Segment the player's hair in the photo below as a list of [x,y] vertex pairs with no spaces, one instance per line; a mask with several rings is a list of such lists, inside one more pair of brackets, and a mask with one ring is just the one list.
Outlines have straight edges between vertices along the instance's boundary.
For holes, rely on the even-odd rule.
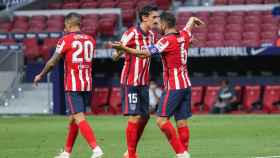
[[176,18],[172,13],[168,12],[162,12],[160,16],[160,21],[162,21],[166,23],[168,28],[170,28],[175,27],[176,23]]
[[149,16],[150,12],[154,11],[158,11],[158,7],[154,5],[147,5],[145,6],[140,10],[138,14],[140,21],[141,23],[143,21],[142,16]]
[[81,24],[81,16],[77,13],[72,12],[68,14],[67,14],[65,18],[65,22],[69,23],[70,24],[75,26],[79,26],[80,28]]

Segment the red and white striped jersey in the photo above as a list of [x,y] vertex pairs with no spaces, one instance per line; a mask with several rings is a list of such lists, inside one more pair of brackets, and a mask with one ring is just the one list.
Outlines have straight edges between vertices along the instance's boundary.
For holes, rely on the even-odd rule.
[[[124,85],[139,86],[148,85],[149,83],[149,72],[151,59],[149,58],[143,59],[130,54],[125,53],[125,60],[123,68],[121,75],[121,84]],[[123,35],[121,39],[121,42],[125,45],[131,48],[142,50],[148,46],[148,45],[155,44],[155,34],[151,31],[147,32],[149,33],[144,33],[139,26],[135,27],[132,27],[126,31]]]
[[63,37],[59,40],[56,49],[56,53],[57,53],[61,54],[64,58],[65,59],[64,64],[64,85],[65,91],[91,91],[92,89],[92,60],[94,56],[95,50],[96,42],[94,38],[88,35],[78,32],[71,32],[73,33],[69,33]]
[[191,84],[187,69],[187,59],[189,44],[190,44],[191,34],[185,27],[183,30],[178,33],[172,33],[164,35],[153,47],[153,45],[148,47],[149,50],[151,54],[160,54],[162,59],[163,67],[163,77],[164,85],[165,89],[171,90],[172,89],[183,89],[191,86]]

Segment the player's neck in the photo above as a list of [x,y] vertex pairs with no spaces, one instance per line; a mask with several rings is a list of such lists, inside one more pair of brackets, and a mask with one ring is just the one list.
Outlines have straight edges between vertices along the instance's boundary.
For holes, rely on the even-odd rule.
[[80,32],[81,31],[80,28],[73,28],[69,31],[72,32]]
[[165,34],[176,33],[177,33],[177,30],[174,28],[169,28],[171,29],[166,29],[165,32]]
[[143,23],[140,23],[140,27],[143,32],[146,33],[150,30],[149,29],[148,26]]

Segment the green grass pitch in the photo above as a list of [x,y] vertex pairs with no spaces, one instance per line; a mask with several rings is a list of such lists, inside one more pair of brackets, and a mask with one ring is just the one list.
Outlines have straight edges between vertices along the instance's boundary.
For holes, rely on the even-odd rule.
[[[280,115],[239,115],[235,116],[231,115],[228,116],[224,115],[219,116],[215,115],[202,115],[200,116],[195,116],[190,119],[191,135],[191,143],[190,145],[192,158],[251,158],[259,156],[267,156],[280,155]],[[52,158],[57,154],[64,144],[67,127],[67,118],[58,116],[33,116],[29,117],[20,117],[0,118],[0,158]],[[105,153],[104,158],[122,158],[122,155],[126,149],[125,142],[125,137],[124,133],[126,125],[126,119],[121,116],[88,116],[89,121],[94,129],[98,142],[102,147]],[[138,147],[138,151],[140,158],[174,158],[175,156],[167,141],[155,124],[155,120],[152,116]],[[83,139],[79,136],[74,148],[72,158],[90,158],[91,152]]]

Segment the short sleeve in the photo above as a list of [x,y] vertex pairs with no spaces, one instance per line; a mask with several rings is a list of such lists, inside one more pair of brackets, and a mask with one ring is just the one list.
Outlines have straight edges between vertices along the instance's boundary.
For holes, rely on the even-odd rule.
[[159,51],[160,53],[164,52],[169,45],[169,41],[165,38],[160,39],[158,42],[157,42],[155,46]]
[[65,38],[61,38],[58,42],[56,47],[55,52],[56,53],[60,54],[64,56],[67,50],[67,46]]
[[169,41],[165,38],[160,39],[155,45],[152,45],[148,46],[148,49],[151,55],[154,55],[163,53],[169,45]]
[[131,45],[135,36],[135,33],[131,31],[126,31],[122,36],[121,41],[123,45],[127,46]]
[[190,40],[192,38],[192,34],[190,30],[186,25],[181,31],[181,32],[185,38],[185,39]]

